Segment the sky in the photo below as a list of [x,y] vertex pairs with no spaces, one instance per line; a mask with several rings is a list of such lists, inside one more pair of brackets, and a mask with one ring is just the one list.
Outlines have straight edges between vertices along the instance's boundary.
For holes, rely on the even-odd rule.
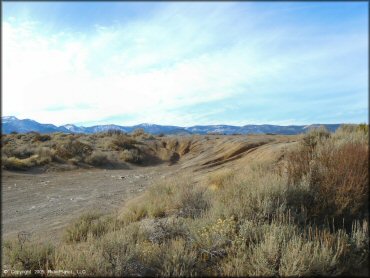
[[233,125],[260,124],[296,125],[319,123],[355,123],[368,122],[368,2],[132,2],[2,2],[2,115],[33,119],[42,123],[51,123],[56,125],[73,124],[88,126],[100,124],[133,125],[143,123],[184,126],[216,124],[229,124]]

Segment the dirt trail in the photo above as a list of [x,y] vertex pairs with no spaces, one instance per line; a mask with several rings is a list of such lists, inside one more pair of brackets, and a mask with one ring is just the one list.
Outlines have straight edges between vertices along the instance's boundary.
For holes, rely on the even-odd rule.
[[94,210],[102,212],[111,212],[120,207],[125,201],[142,192],[149,185],[158,180],[176,173],[178,166],[173,166],[162,165],[154,167],[135,168],[131,170],[108,170],[98,169],[88,170],[84,169],[62,172],[52,172],[37,174],[3,171],[2,176],[2,233],[4,237],[14,236],[20,231],[25,231],[37,234],[44,232],[45,236],[60,237],[59,231],[81,213]]

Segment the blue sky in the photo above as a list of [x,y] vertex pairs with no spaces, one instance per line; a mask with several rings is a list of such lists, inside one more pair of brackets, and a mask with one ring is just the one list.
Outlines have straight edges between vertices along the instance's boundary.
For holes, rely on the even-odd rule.
[[130,125],[144,122],[185,126],[204,124],[274,124],[351,123],[368,122],[368,2],[194,2],[74,2],[4,2],[2,23],[3,39],[3,100],[2,107],[3,115],[11,115],[59,125],[70,123],[88,126],[109,123]]

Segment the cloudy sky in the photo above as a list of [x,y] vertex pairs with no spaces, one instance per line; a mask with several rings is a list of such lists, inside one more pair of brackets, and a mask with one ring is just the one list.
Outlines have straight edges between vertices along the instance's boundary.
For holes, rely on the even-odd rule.
[[282,2],[278,3],[264,2],[196,2],[138,2],[84,2],[76,3],[54,2],[4,2],[2,25],[2,116],[14,115],[19,118],[30,118],[43,123],[89,125],[110,123],[128,125],[143,123],[170,124],[184,126],[199,124],[274,124],[351,123],[368,122],[368,2],[362,2]]

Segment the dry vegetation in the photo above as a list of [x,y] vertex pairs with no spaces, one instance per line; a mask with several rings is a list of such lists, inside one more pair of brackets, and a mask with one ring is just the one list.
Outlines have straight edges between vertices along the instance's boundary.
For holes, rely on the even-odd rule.
[[79,168],[98,167],[98,168],[127,167],[125,163],[142,164],[151,164],[151,150],[146,150],[143,141],[152,140],[156,140],[156,138],[143,132],[143,130],[137,130],[130,134],[125,134],[116,130],[111,130],[107,132],[89,135],[85,134],[64,134],[60,133],[48,134],[41,134],[34,132],[23,134],[14,134],[2,135],[2,168],[9,170],[21,171],[36,168],[41,168],[41,170],[56,169],[65,169],[65,166],[71,166],[70,169],[81,167]]
[[[274,161],[249,163],[243,172],[236,172],[224,168],[207,176],[200,182],[193,181],[190,173],[154,185],[142,195],[126,204],[118,215],[103,215],[92,213],[82,216],[66,229],[64,241],[58,244],[24,242],[20,240],[6,241],[3,248],[5,265],[12,269],[56,269],[85,270],[89,275],[108,276],[260,276],[367,275],[369,248],[368,219],[368,125],[344,126],[332,135],[323,129],[313,130],[303,136],[296,146],[285,151],[280,164]],[[121,134],[113,134],[117,137],[108,143],[125,151],[138,150],[136,141]],[[69,150],[73,150],[73,141],[57,144],[55,150],[50,146],[50,156],[70,160]],[[21,149],[12,149],[10,159],[22,161],[31,159],[34,154]],[[79,145],[80,152],[72,157],[83,160],[87,156],[100,156],[84,145]],[[66,148],[65,156],[58,155],[59,148]],[[107,140],[103,135],[95,135],[94,139],[103,138]]]

